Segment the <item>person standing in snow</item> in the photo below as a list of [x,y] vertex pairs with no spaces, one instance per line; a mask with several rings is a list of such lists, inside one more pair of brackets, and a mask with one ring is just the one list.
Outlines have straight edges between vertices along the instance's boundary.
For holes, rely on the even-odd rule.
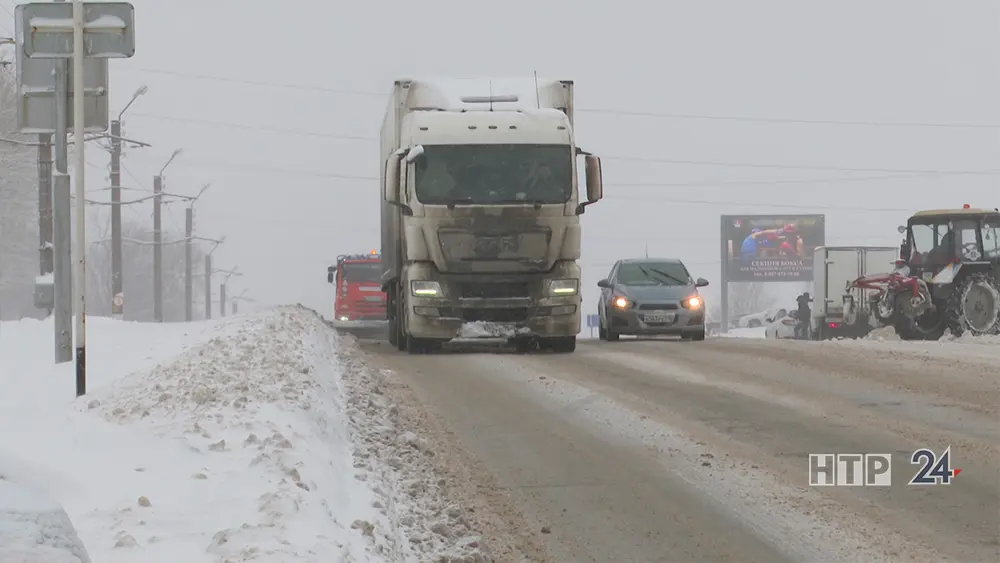
[[811,310],[809,303],[813,301],[809,293],[805,292],[797,297],[797,313],[798,321],[795,327],[795,335],[797,339],[808,339],[809,335],[809,326],[811,315]]

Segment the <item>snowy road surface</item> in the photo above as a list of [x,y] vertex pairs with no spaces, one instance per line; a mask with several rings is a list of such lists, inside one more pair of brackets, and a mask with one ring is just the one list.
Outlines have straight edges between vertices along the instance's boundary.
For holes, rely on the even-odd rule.
[[[401,406],[401,416],[422,431],[450,472],[451,494],[476,509],[474,519],[497,560],[595,561],[747,562],[814,561],[997,562],[1000,558],[1000,343],[792,342],[720,338],[699,343],[668,341],[583,342],[572,355],[454,354],[408,356],[384,344],[362,343],[369,364],[381,368],[385,395]],[[893,453],[892,487],[808,487],[808,453]],[[948,445],[961,474],[948,486],[906,486],[918,468],[910,464],[910,452],[925,446],[940,454]]]

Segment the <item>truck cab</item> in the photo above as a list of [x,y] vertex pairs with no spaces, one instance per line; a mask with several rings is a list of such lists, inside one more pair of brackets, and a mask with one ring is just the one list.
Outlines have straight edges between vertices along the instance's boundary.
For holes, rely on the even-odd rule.
[[[382,282],[388,294],[389,340],[401,350],[416,353],[432,352],[448,341],[483,334],[521,344],[531,341],[541,349],[562,353],[573,352],[581,324],[579,260],[581,239],[579,214],[603,197],[600,159],[577,148],[573,119],[573,82],[564,80],[400,80],[395,83],[382,127],[382,249],[386,257]],[[578,178],[578,156],[584,157],[584,178]]]
[[375,249],[367,254],[341,255],[337,257],[336,265],[328,267],[328,283],[334,285],[335,290],[333,326],[338,330],[359,336],[380,336],[386,325],[386,295],[381,289],[382,257]]

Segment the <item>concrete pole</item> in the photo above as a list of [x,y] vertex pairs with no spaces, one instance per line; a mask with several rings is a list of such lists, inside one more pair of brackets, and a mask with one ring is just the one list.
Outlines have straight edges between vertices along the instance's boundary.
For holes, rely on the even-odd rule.
[[54,92],[56,100],[54,147],[53,201],[54,291],[54,342],[56,363],[65,363],[73,360],[73,321],[71,231],[71,186],[68,174],[68,85],[68,65],[66,59],[57,59],[54,64]]
[[219,293],[220,297],[219,303],[220,305],[220,317],[226,317],[226,283],[220,284],[220,285]]
[[192,261],[193,243],[192,239],[193,233],[193,207],[188,207],[185,211],[185,316],[185,321],[190,323],[193,319],[193,312]]
[[75,319],[76,355],[76,397],[86,394],[86,250],[85,207],[86,203],[85,176],[85,87],[84,64],[85,57],[84,26],[84,6],[82,0],[73,0],[73,32],[74,40],[73,63],[73,79],[74,137],[76,145],[74,149],[75,162],[74,177],[77,216],[76,220],[74,270],[76,300]]
[[162,231],[161,233],[162,207],[161,197],[162,189],[162,176],[154,176],[154,203],[153,226],[153,244],[154,248],[153,267],[153,278],[154,322],[163,322],[162,267]]
[[123,275],[122,271],[123,255],[121,203],[120,168],[122,146],[121,135],[121,121],[113,120],[110,125],[111,135],[111,168],[110,172],[111,186],[111,236],[112,240],[111,259],[112,274],[111,278],[112,318],[121,320],[123,317],[124,298],[123,291]]
[[204,289],[205,293],[205,319],[212,319],[212,262],[211,255],[206,255],[204,268],[205,274],[205,285]]

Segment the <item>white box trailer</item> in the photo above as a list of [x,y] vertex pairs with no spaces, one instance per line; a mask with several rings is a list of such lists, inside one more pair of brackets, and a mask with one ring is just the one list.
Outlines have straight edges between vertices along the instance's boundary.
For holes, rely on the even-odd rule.
[[814,249],[813,305],[810,326],[812,337],[818,340],[842,337],[863,337],[873,328],[868,311],[868,293],[872,290],[855,289],[851,292],[859,309],[853,324],[848,324],[844,316],[844,298],[849,284],[861,276],[891,272],[899,255],[899,248],[879,246],[822,246]]

